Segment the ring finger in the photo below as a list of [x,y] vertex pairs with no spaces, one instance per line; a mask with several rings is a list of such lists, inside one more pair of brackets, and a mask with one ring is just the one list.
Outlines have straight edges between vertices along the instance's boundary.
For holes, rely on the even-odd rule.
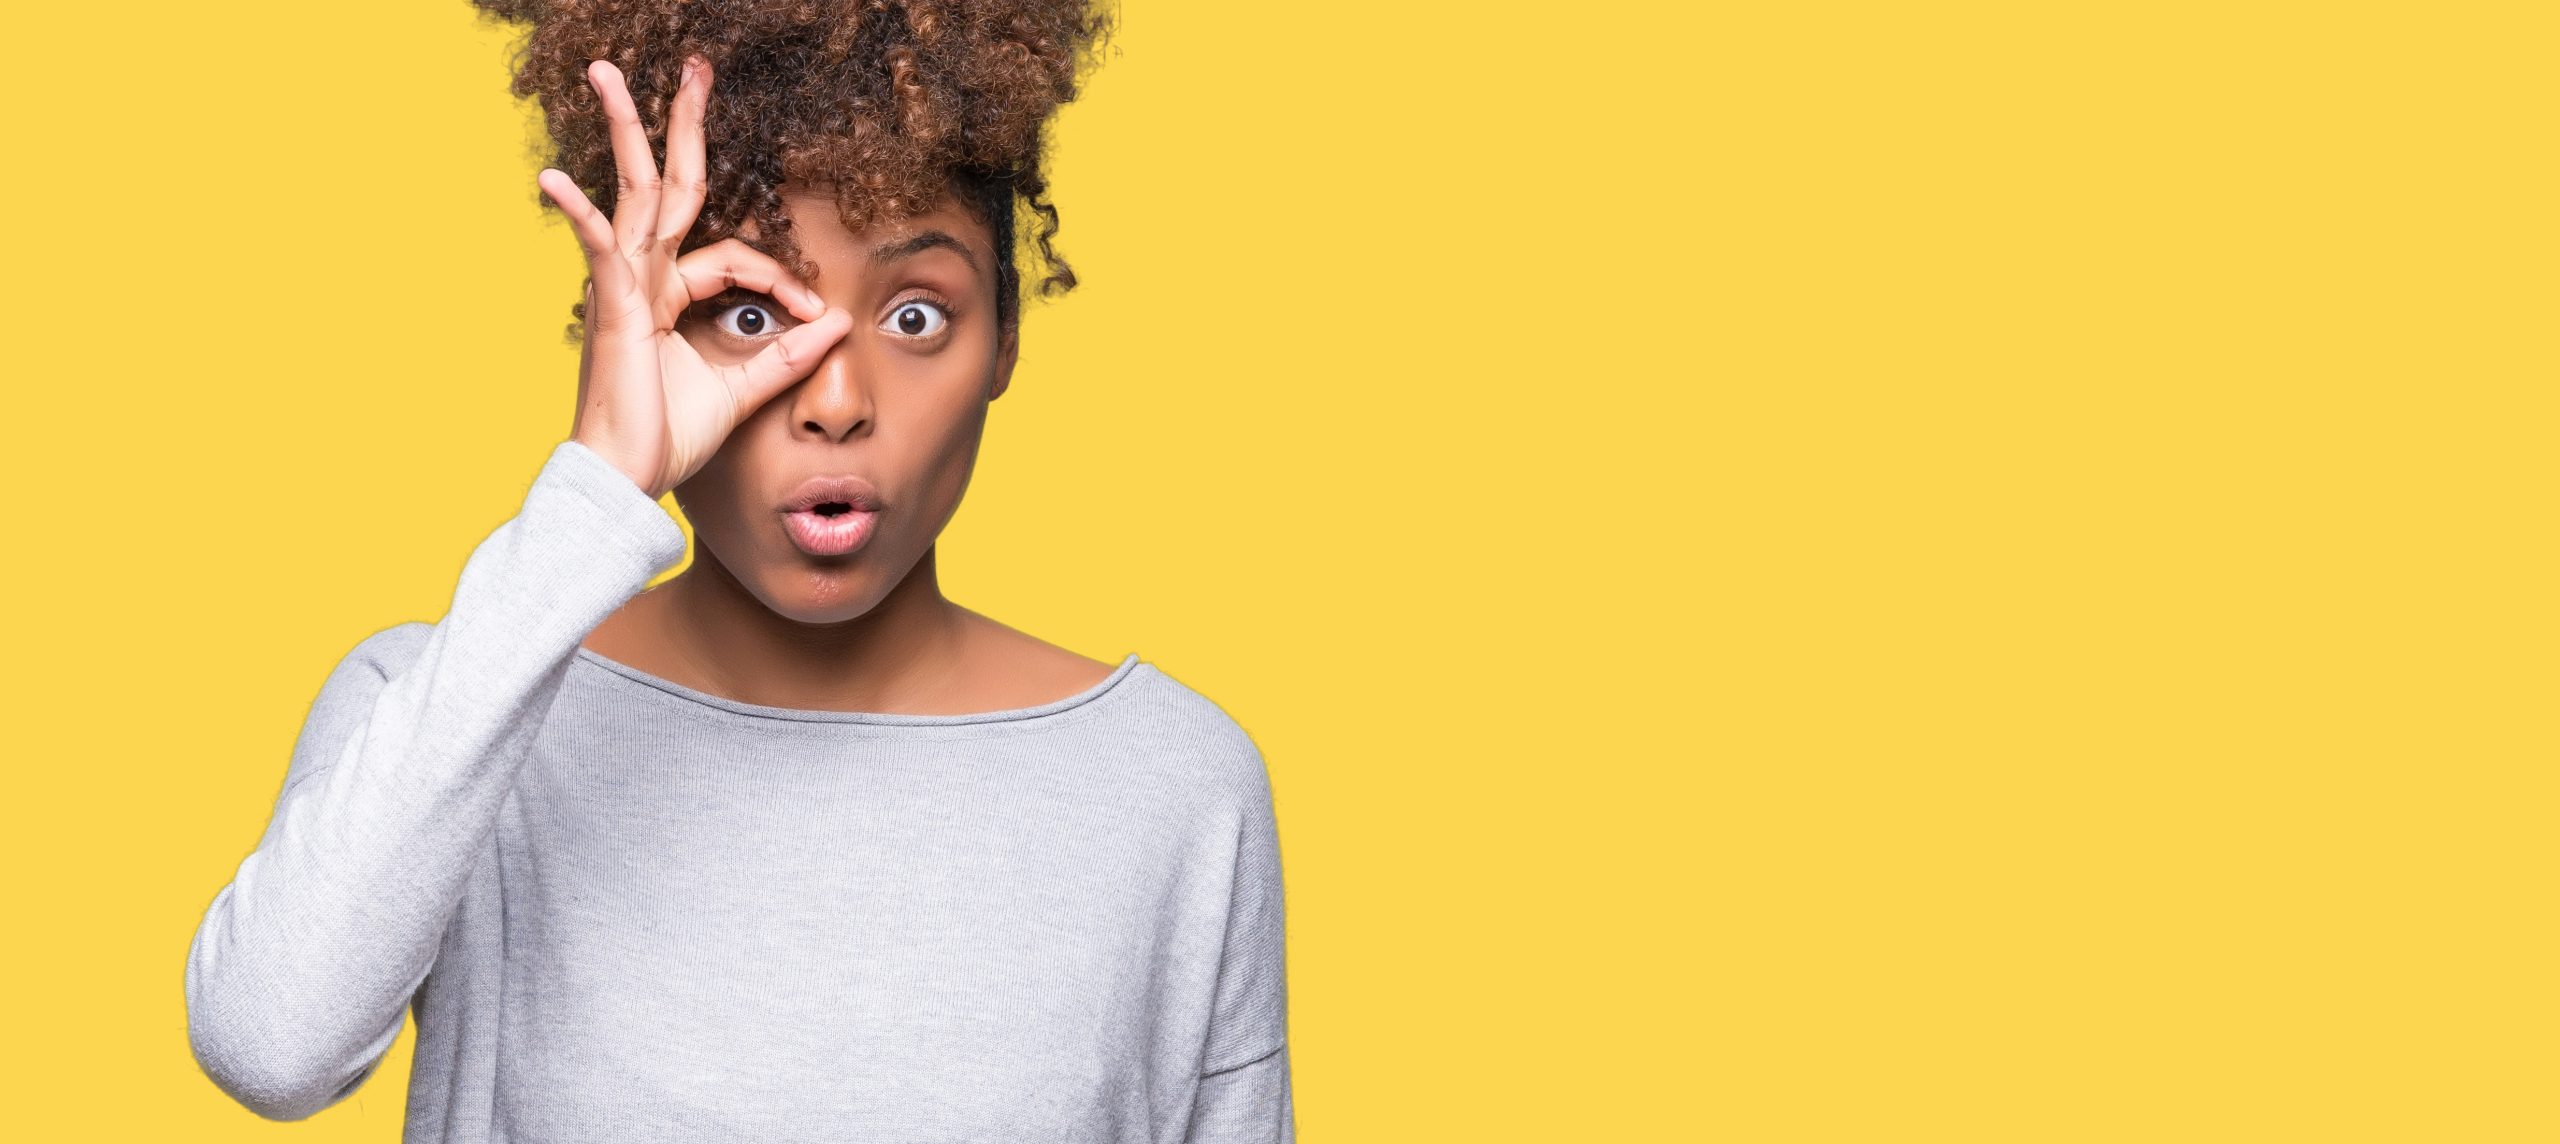
[[708,61],[688,57],[678,94],[673,102],[666,142],[666,161],[655,238],[663,249],[677,250],[690,230],[705,199],[705,150],[702,125],[713,79]]

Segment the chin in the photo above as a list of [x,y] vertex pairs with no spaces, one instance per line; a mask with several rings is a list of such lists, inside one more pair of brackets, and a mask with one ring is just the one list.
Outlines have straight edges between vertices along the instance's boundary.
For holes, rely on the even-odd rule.
[[740,578],[770,611],[785,618],[809,625],[836,624],[856,619],[876,609],[898,582],[878,561],[878,547],[870,544],[845,557],[812,557],[785,539],[778,548],[768,551],[753,575]]
[[799,624],[822,627],[839,625],[858,620],[869,612],[877,601],[839,607],[795,606],[788,602],[767,600],[768,606],[778,615]]
[[774,615],[807,625],[832,625],[858,619],[878,607],[913,568],[914,558],[897,565],[891,536],[874,534],[849,554],[819,558],[801,549],[769,514],[696,523],[696,560],[707,557],[725,570],[725,576]]

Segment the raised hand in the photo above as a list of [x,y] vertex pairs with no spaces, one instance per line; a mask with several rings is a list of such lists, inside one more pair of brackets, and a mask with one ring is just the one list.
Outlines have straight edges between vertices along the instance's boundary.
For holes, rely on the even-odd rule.
[[[708,61],[690,57],[667,123],[665,177],[654,163],[646,131],[618,67],[597,59],[587,69],[609,122],[619,181],[615,215],[607,219],[564,172],[544,167],[537,184],[572,220],[590,270],[573,438],[611,462],[654,499],[701,469],[735,427],[775,395],[809,373],[832,345],[852,329],[851,314],[830,306],[779,262],[732,237],[677,257],[674,253],[693,226],[706,194],[702,121],[712,85]],[[707,364],[675,327],[689,305],[734,286],[766,293],[800,321],[741,364]]]

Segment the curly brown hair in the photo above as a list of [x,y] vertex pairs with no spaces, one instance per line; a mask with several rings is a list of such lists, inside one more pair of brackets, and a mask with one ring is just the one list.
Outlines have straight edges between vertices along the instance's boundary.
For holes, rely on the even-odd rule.
[[[598,208],[611,214],[617,184],[609,127],[585,70],[592,59],[610,59],[623,73],[656,155],[663,156],[668,113],[687,55],[700,53],[712,66],[716,82],[705,116],[706,201],[678,253],[735,236],[811,278],[783,208],[782,183],[833,183],[842,223],[857,234],[873,220],[915,216],[949,191],[994,234],[998,258],[997,320],[1000,335],[1016,328],[1023,288],[1015,257],[1016,203],[1039,220],[1034,238],[1047,272],[1036,287],[1044,298],[1071,291],[1078,279],[1051,245],[1059,224],[1044,172],[1047,120],[1078,91],[1116,24],[1103,0],[470,0],[485,15],[527,29],[511,61],[513,95],[538,97],[544,112],[553,165],[572,178]],[[583,340],[584,301],[571,305],[570,342]],[[737,233],[750,216],[758,228],[754,240]]]

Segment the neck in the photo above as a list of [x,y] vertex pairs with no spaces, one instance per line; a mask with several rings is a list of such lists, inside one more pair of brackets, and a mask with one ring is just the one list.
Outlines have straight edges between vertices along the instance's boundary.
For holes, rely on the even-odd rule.
[[948,694],[960,677],[967,611],[945,599],[939,590],[935,549],[929,547],[907,575],[871,609],[851,619],[823,624],[802,623],[776,613],[698,545],[693,564],[650,596],[661,596],[652,625],[668,657],[686,667],[710,692],[751,703],[792,708],[886,712],[930,708],[932,697]]

